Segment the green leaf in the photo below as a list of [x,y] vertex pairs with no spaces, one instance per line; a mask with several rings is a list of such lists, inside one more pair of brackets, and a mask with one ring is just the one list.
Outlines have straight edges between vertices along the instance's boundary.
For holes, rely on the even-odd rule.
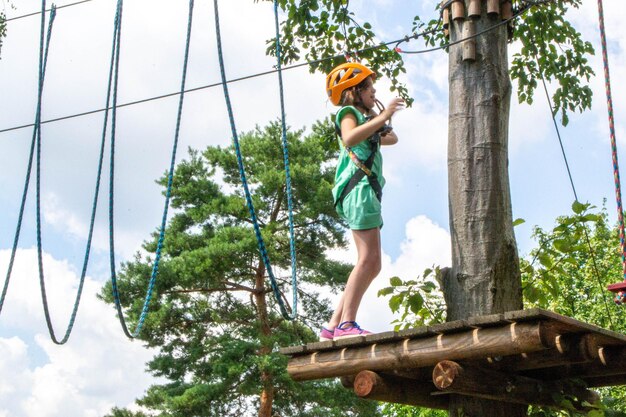
[[553,244],[555,249],[561,252],[565,253],[570,251],[572,246],[570,242],[568,240],[564,239],[558,239],[553,242]]
[[525,220],[521,218],[518,218],[513,221],[513,225],[514,227],[522,224],[525,223]]
[[407,301],[410,309],[412,313],[417,314],[422,308],[424,304],[424,300],[422,296],[418,293],[417,293],[410,296]]
[[395,295],[390,298],[389,303],[390,308],[393,312],[397,312],[404,298],[405,297],[401,294],[399,295]]
[[390,285],[394,286],[395,287],[404,285],[401,279],[399,277],[395,276],[391,278],[390,279]]
[[392,287],[387,287],[382,289],[381,288],[378,292],[378,295],[379,297],[386,296],[394,292],[394,288]]
[[577,201],[573,201],[575,202],[572,205],[572,209],[575,214],[580,214],[588,208],[589,204],[584,204]]

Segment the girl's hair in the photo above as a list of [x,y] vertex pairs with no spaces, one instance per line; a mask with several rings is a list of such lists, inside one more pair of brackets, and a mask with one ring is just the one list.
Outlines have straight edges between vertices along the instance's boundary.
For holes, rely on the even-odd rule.
[[362,81],[358,84],[352,87],[345,89],[342,93],[340,100],[340,105],[343,106],[351,105],[356,107],[360,107],[361,109],[370,110],[365,107],[361,99],[361,92],[370,86],[373,81],[371,77],[367,77]]

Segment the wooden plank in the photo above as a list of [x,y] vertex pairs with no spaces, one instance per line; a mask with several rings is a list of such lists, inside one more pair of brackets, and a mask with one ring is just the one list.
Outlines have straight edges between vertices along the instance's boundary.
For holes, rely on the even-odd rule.
[[619,345],[626,344],[626,335],[615,332],[565,316],[549,311],[537,308],[532,309],[515,311],[505,313],[505,318],[509,320],[518,322],[544,320],[549,322],[555,332],[560,334],[573,333],[595,333],[598,339],[598,343],[602,345]]
[[469,326],[480,328],[491,327],[495,327],[512,322],[504,318],[504,314],[493,314],[489,315],[477,316],[465,319]]
[[294,380],[305,380],[327,378],[353,374],[362,370],[387,371],[399,368],[417,368],[433,365],[445,358],[452,360],[463,360],[483,358],[487,356],[504,356],[542,350],[553,346],[554,336],[546,332],[540,323],[513,323],[507,326],[491,328],[413,339],[354,347],[345,347],[339,350],[315,352],[290,358],[287,370]]
[[[402,330],[397,332],[387,332],[369,335],[364,338],[345,339],[340,343],[340,348],[356,345],[364,345],[388,341],[428,337],[441,333],[454,332],[472,328],[479,328],[500,327],[504,324],[513,322],[522,323],[544,321],[546,326],[552,327],[552,332],[559,334],[578,334],[593,333],[599,346],[626,346],[626,335],[614,332],[542,309],[536,308],[497,314],[473,317],[468,319],[434,325]],[[287,355],[298,355],[315,351],[334,350],[338,349],[336,342],[331,341],[327,342],[317,342],[306,345],[281,348],[280,353]]]
[[457,320],[455,321],[447,322],[434,325],[430,326],[430,330],[434,333],[439,334],[449,334],[464,331],[471,330],[475,327],[468,325],[467,320]]

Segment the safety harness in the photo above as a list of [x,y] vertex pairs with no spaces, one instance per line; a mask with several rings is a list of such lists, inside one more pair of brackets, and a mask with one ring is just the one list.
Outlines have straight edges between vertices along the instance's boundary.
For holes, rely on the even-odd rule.
[[[345,147],[352,162],[359,168],[352,176],[349,181],[343,189],[335,203],[335,207],[342,202],[349,192],[356,187],[363,177],[367,176],[367,179],[380,203],[382,196],[382,189],[377,176],[372,170],[373,163],[380,146],[380,134],[386,129],[391,129],[388,127],[383,127],[383,128],[367,139],[370,146],[370,156],[364,161],[358,158],[354,151],[349,147]],[[341,130],[335,123],[335,129],[339,137],[341,138]]]

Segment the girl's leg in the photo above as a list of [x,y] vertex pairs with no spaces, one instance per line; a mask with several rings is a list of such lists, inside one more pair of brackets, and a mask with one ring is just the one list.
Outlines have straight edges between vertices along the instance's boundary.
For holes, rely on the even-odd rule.
[[349,277],[345,288],[336,310],[328,324],[330,328],[334,328],[341,323],[347,321],[355,321],[357,312],[362,298],[365,292],[373,280],[379,274],[381,267],[381,252],[380,229],[376,228],[375,229],[359,230],[352,230],[353,236],[357,250],[357,262]]

